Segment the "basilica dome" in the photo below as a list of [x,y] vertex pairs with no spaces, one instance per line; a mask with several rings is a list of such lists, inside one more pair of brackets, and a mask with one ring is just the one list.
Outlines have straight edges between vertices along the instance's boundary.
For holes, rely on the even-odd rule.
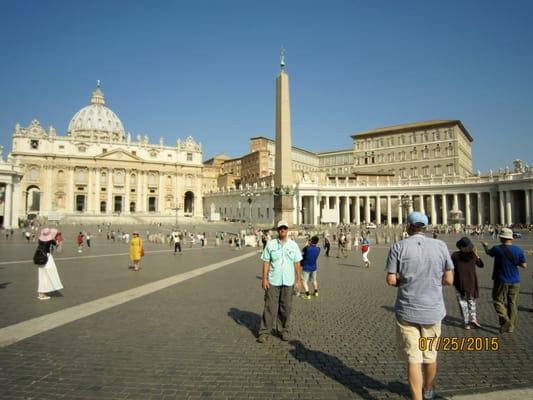
[[106,140],[116,140],[120,141],[124,139],[125,133],[122,123],[116,114],[106,106],[103,93],[98,84],[91,97],[90,104],[80,110],[74,115],[69,124],[67,134],[80,139],[93,139],[98,138]]

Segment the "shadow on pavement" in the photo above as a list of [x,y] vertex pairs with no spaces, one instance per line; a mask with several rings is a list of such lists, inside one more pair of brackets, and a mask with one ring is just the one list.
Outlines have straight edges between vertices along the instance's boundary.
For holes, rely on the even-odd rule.
[[401,382],[393,382],[385,384],[360,371],[354,369],[346,365],[338,358],[323,352],[309,349],[301,342],[297,340],[293,340],[288,343],[295,347],[288,352],[299,362],[306,362],[328,377],[338,382],[364,399],[370,400],[377,399],[368,391],[386,391],[403,396],[409,396],[409,389],[407,385]]
[[231,318],[239,325],[245,326],[254,336],[257,336],[260,326],[261,320],[261,316],[253,312],[246,311],[231,307],[227,314]]
[[53,291],[55,292],[51,292],[47,294],[51,297],[64,297],[64,296],[61,292],[57,291]]
[[367,269],[362,266],[354,264],[351,264],[340,262],[336,265],[350,267],[354,268],[365,269]]
[[12,283],[13,282],[10,281],[6,282],[0,283],[0,289],[4,289],[7,288],[8,285]]

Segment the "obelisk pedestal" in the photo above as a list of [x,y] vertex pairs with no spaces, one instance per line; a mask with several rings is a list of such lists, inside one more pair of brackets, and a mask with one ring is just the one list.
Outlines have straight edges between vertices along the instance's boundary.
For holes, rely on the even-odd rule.
[[276,80],[276,132],[275,145],[276,149],[275,160],[275,173],[274,180],[275,184],[274,205],[274,217],[276,225],[281,220],[287,221],[290,225],[294,225],[293,216],[293,198],[292,187],[293,183],[292,170],[292,157],[290,107],[289,86],[289,81],[288,76],[284,70],[285,63],[282,54],[281,65],[281,71]]

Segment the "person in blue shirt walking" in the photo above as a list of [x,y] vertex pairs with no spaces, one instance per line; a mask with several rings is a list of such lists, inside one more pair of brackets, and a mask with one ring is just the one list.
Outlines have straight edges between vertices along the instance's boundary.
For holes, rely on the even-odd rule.
[[306,300],[310,300],[311,298],[309,290],[309,280],[313,283],[314,292],[314,296],[318,298],[319,292],[318,293],[317,272],[317,260],[320,253],[320,248],[316,245],[319,241],[319,236],[314,236],[310,239],[310,243],[302,249],[303,260],[302,261],[302,281],[305,292],[305,295],[302,297]]
[[500,245],[494,246],[489,249],[487,243],[483,242],[482,244],[485,250],[486,254],[494,258],[494,267],[492,277],[494,284],[492,292],[493,303],[499,318],[500,328],[500,333],[512,333],[517,326],[518,318],[518,303],[520,287],[520,275],[518,267],[527,268],[525,256],[522,249],[512,244],[513,238],[513,231],[508,228],[502,228],[499,235]]
[[301,281],[301,269],[300,262],[302,258],[300,249],[296,243],[288,237],[288,223],[283,220],[277,223],[278,238],[268,241],[261,255],[262,265],[262,287],[265,292],[265,304],[259,332],[258,343],[265,343],[270,336],[276,316],[278,321],[282,341],[290,341],[289,326],[294,288],[300,291]]

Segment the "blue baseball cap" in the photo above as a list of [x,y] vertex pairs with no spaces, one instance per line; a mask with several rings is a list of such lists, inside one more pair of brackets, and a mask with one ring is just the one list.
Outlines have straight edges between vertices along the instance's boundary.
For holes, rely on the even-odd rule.
[[418,225],[427,226],[429,222],[427,217],[424,213],[417,211],[415,211],[410,213],[407,217],[407,222],[411,225]]

